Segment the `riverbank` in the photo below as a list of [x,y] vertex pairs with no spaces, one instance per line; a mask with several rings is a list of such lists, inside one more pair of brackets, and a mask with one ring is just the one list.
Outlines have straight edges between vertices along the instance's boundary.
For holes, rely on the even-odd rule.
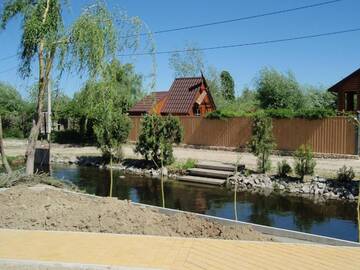
[[[337,172],[333,170],[345,165],[353,167],[355,172],[360,172],[360,161],[351,159],[319,159],[318,157],[316,176],[303,183],[294,178],[288,178],[282,179],[275,176],[273,171],[273,175],[265,175],[254,173],[249,175],[239,174],[229,179],[229,185],[233,188],[236,182],[238,191],[248,191],[260,193],[266,193],[277,192],[297,196],[308,197],[315,200],[324,200],[331,199],[353,201],[357,200],[358,196],[358,181],[353,181],[348,183],[344,183],[333,180]],[[103,166],[99,150],[93,147],[84,147],[54,144],[52,147],[52,162],[58,164],[75,164],[81,166],[90,166],[104,168],[108,168],[108,166]],[[196,160],[201,160],[216,159],[222,161],[226,160],[233,163],[237,156],[241,156],[241,163],[245,165],[250,172],[254,166],[250,161],[249,154],[226,151],[181,148],[174,148],[174,153],[179,163],[185,162],[184,157],[189,157],[194,160],[201,154],[202,158]],[[142,160],[140,156],[134,154],[132,145],[124,145],[124,154],[125,160],[122,164],[114,165],[113,168],[124,172],[124,173],[142,176],[159,178],[161,173],[159,169],[154,168],[147,162]],[[6,142],[10,155],[16,149],[17,153],[25,146],[25,142],[21,140],[7,140]],[[183,174],[185,170],[166,170],[162,172],[170,179],[175,179],[178,174]],[[284,157],[276,156],[272,156],[273,162],[277,159],[283,159]],[[291,157],[284,158],[291,160]],[[191,155],[186,152],[191,151]]]
[[359,185],[357,181],[345,182],[340,182],[336,180],[330,180],[316,176],[311,178],[307,182],[302,182],[298,179],[289,177],[285,178],[281,178],[276,176],[271,176],[264,174],[256,174],[246,175],[239,173],[229,178],[228,183],[234,189],[236,185],[237,191],[246,191],[262,193],[269,193],[274,192],[298,196],[307,197],[316,200],[328,200],[326,199],[341,200],[354,201],[358,200],[359,190]]
[[[229,151],[208,149],[198,149],[182,147],[174,147],[174,155],[177,161],[185,161],[188,159],[192,159],[202,161],[212,161],[230,163],[235,163],[240,157],[240,162],[250,169],[255,171],[257,163],[256,157],[249,153],[241,153],[233,151]],[[97,147],[90,146],[68,145],[52,144],[52,152],[54,159],[62,159],[74,162],[85,157],[94,157],[102,155]],[[352,167],[357,174],[357,178],[360,178],[360,163],[359,159],[354,159],[340,158],[336,159],[326,158],[316,158],[317,165],[315,169],[315,173],[324,177],[334,177],[339,168],[345,165],[349,167]],[[25,154],[26,146],[26,140],[10,139],[5,139],[5,149],[8,156],[20,156]],[[134,153],[134,144],[128,144],[123,146],[123,150],[124,158],[129,159],[141,159],[142,157]],[[286,159],[291,165],[294,159],[290,156],[271,155],[270,159],[271,159],[273,166],[273,172],[275,172],[277,162]]]
[[192,214],[164,215],[155,210],[133,205],[128,201],[122,201],[115,198],[103,198],[76,193],[46,186],[37,186],[33,187],[14,187],[0,191],[0,227],[7,229],[19,229],[65,231],[99,232],[103,233],[132,234],[205,238],[241,240],[260,241],[271,241],[272,238],[256,231],[250,226],[228,226],[208,220],[199,218]]

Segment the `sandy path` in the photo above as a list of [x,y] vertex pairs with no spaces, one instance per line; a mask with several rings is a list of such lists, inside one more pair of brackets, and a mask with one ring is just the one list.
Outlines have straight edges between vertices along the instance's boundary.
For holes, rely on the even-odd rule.
[[[256,169],[256,159],[251,153],[239,153],[230,151],[195,149],[190,148],[174,147],[174,154],[177,160],[185,160],[189,158],[195,159],[201,161],[214,161],[235,163],[240,155],[240,162],[249,168]],[[333,175],[338,169],[344,165],[353,167],[356,172],[360,173],[360,160],[354,159],[328,159],[316,158],[317,163],[316,172],[322,176]],[[81,147],[55,144],[52,147],[52,153],[56,155],[64,157],[83,156],[95,156],[100,154],[100,151],[95,147]],[[26,140],[6,140],[5,143],[7,155],[11,156],[24,155],[25,152]],[[128,145],[123,146],[124,156],[127,158],[141,158],[141,156],[137,155],[133,152],[134,145]],[[285,159],[291,164],[293,163],[292,157],[285,157],[272,155],[271,158],[274,169],[278,161]]]

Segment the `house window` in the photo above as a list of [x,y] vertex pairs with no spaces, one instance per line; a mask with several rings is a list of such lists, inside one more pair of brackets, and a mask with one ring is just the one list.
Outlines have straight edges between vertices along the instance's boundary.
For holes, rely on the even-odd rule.
[[193,112],[195,116],[200,116],[201,115],[200,110],[200,108],[198,104],[196,103],[193,108]]
[[358,105],[358,94],[357,94],[353,92],[346,92],[345,95],[345,110],[348,111],[355,111],[357,109]]

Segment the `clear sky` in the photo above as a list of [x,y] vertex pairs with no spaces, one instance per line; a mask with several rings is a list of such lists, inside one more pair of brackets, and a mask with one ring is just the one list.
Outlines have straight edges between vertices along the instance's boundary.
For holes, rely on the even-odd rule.
[[[354,33],[274,44],[210,51],[204,53],[207,64],[213,66],[219,70],[228,70],[235,79],[237,92],[240,93],[244,86],[252,86],[256,75],[263,66],[273,67],[281,71],[293,71],[300,83],[329,86],[360,67],[360,31]],[[188,43],[195,43],[199,47],[207,47],[260,41],[342,30],[360,27],[360,0],[345,0],[338,3],[290,13],[198,29],[162,34],[154,36],[158,51],[181,49]],[[325,0],[230,0],[217,1],[209,0],[183,0],[179,1],[171,0],[106,0],[107,5],[111,8],[119,6],[126,10],[130,16],[139,16],[149,26],[152,31],[242,17],[267,12],[321,2]],[[13,20],[5,31],[0,32],[0,59],[15,54],[19,51],[19,44],[21,37],[20,20]],[[22,80],[14,69],[7,72],[1,72],[17,66],[19,61],[15,58],[0,61],[0,80],[13,84],[26,96],[26,89],[34,79]],[[169,55],[158,55],[156,59],[157,65],[157,90],[167,90],[171,85],[173,78],[173,71],[169,68],[168,61]],[[61,82],[61,88],[70,96],[81,87],[82,81],[77,74],[65,74]],[[147,75],[152,71],[151,59],[147,56],[139,56],[135,59],[125,58],[119,59],[123,62],[131,61],[135,66],[137,72]],[[90,0],[69,0],[72,9],[65,11],[65,21],[69,23],[80,14],[82,8],[94,2]]]

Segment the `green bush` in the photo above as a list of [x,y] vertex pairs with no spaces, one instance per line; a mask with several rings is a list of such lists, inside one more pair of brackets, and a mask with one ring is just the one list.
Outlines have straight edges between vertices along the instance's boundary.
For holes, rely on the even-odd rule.
[[97,140],[98,147],[101,149],[105,163],[106,162],[110,161],[112,156],[114,162],[121,161],[122,157],[121,145],[126,142],[130,132],[131,128],[131,122],[130,118],[126,115],[119,113],[114,112],[103,117],[102,121],[96,122],[94,126],[94,132],[96,136]]
[[260,114],[253,117],[252,132],[252,136],[251,140],[249,144],[250,150],[258,159],[258,168],[260,172],[264,173],[271,169],[270,155],[275,146],[275,144],[272,132],[272,119],[262,114]]
[[235,117],[238,116],[235,113],[231,112],[229,112],[221,110],[215,110],[215,111],[208,113],[206,116],[207,119],[223,119]]
[[278,175],[278,176],[283,177],[285,177],[292,172],[292,168],[291,167],[286,160],[282,160],[281,162],[279,161],[277,165],[278,173],[277,171]]
[[336,111],[331,109],[320,108],[317,108],[313,109],[306,109],[300,110],[294,114],[298,118],[302,118],[312,120],[318,119],[322,119],[336,116]]
[[298,176],[300,176],[300,177],[303,182],[305,174],[306,175],[313,175],[316,164],[316,161],[314,160],[314,156],[310,145],[301,145],[294,155],[295,163],[295,171]]
[[10,128],[8,129],[4,129],[4,135],[3,133],[4,138],[15,138],[22,139],[24,138],[24,134],[23,131],[18,128]]
[[181,124],[179,118],[171,116],[162,117],[157,115],[146,115],[142,121],[142,126],[138,141],[135,148],[135,152],[140,154],[144,156],[146,160],[150,160],[154,162],[157,166],[161,167],[161,160],[163,161],[163,165],[168,165],[174,162],[172,146],[173,143],[178,144],[182,141],[183,137],[183,129]]
[[338,170],[337,175],[337,180],[343,182],[350,182],[355,178],[355,174],[352,167],[348,167],[344,165],[343,167]]
[[169,170],[173,172],[184,171],[184,172],[189,169],[194,168],[196,165],[197,161],[193,159],[188,159],[184,162],[176,162],[172,164],[169,168]]

